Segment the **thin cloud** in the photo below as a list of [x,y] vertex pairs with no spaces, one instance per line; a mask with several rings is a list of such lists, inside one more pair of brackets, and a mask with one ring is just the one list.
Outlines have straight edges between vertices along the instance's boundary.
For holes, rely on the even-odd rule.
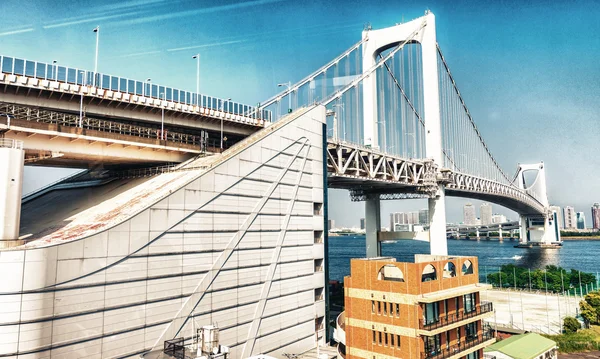
[[87,23],[93,23],[101,21],[124,17],[129,16],[133,16],[138,15],[146,11],[134,11],[132,12],[128,12],[120,14],[116,14],[103,16],[99,16],[90,18],[89,17],[70,20],[65,21],[57,23],[42,26],[44,29],[48,29],[57,28]]
[[134,53],[123,55],[117,56],[114,58],[127,58],[140,56],[156,54],[164,52],[161,50],[153,50],[155,51],[150,51]]
[[146,7],[150,7],[159,5],[163,3],[167,3],[171,4],[176,1],[170,0],[132,0],[130,1],[125,1],[115,4],[99,6],[94,8],[94,11],[102,12],[111,11],[122,10],[140,7],[141,6]]
[[6,36],[18,34],[30,32],[34,31],[34,28],[25,28],[27,29],[12,30],[10,31],[0,32],[0,36]]
[[159,15],[143,17],[124,21],[119,24],[123,25],[133,25],[181,17],[191,16],[205,14],[224,11],[236,10],[250,7],[270,4],[285,1],[283,0],[253,0],[255,1],[242,2],[233,4],[216,6],[198,9],[170,13]]
[[235,40],[231,41],[217,42],[216,43],[204,44],[191,46],[176,48],[168,49],[165,51],[171,52],[187,50],[212,47],[221,46],[245,42],[245,40]]

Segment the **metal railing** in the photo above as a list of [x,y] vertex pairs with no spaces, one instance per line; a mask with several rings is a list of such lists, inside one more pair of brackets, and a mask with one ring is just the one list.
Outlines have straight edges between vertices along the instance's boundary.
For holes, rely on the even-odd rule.
[[0,71],[6,74],[23,76],[43,80],[47,80],[76,85],[94,87],[100,89],[157,99],[188,105],[201,107],[260,120],[272,121],[271,111],[225,99],[204,95],[151,83],[150,81],[140,81],[94,72],[76,68],[61,66],[55,63],[50,64],[5,56],[0,56]]
[[[78,115],[70,114],[35,108],[4,103],[0,103],[0,113],[11,115],[16,120],[23,120],[41,123],[54,124],[67,127],[79,127],[80,119]],[[161,140],[161,134],[159,128],[148,127],[123,123],[114,121],[92,118],[85,116],[81,120],[81,128],[97,131],[157,140]],[[162,140],[191,145],[200,147],[203,152],[212,147],[213,152],[220,152],[213,150],[220,147],[220,140],[209,138],[207,131],[201,130],[199,135],[194,135],[165,129]],[[8,119],[4,116],[0,116],[0,122],[5,121],[8,126]],[[223,146],[226,148],[230,145],[225,141]]]
[[420,318],[420,329],[427,330],[433,330],[449,325],[480,315],[486,313],[493,311],[493,302],[482,302],[481,304],[476,306],[475,310],[468,312],[460,312],[449,315],[445,315],[438,317],[438,320],[430,322]]
[[467,338],[459,343],[448,347],[425,348],[426,352],[421,354],[421,359],[445,359],[454,356],[458,354],[474,347],[487,341],[495,338],[493,330],[488,330],[479,335],[471,338]]
[[23,148],[23,141],[11,139],[4,138],[0,138],[0,147],[7,148],[18,149],[22,150]]

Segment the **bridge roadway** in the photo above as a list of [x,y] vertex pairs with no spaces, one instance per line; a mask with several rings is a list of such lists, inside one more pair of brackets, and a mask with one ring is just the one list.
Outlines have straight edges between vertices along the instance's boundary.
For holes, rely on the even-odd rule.
[[[224,148],[268,125],[269,111],[259,111],[253,107],[222,99],[201,95],[148,83],[99,74],[97,86],[90,86],[92,80],[79,74],[81,70],[0,56],[0,136],[23,141],[30,164],[78,167],[89,167],[98,163],[109,166],[117,164],[138,165],[149,163],[181,162],[203,151],[216,152],[221,150],[221,133],[225,140],[222,144]],[[161,125],[165,129],[161,137]]]

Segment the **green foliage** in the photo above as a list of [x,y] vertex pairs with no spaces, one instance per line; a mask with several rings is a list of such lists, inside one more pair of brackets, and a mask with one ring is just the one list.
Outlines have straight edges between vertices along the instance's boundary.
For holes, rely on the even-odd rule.
[[561,236],[568,237],[589,237],[600,236],[600,231],[585,232],[571,231],[560,231]]
[[[585,289],[586,284],[596,284],[595,274],[582,272],[572,269],[568,271],[560,267],[549,265],[543,270],[539,269],[531,271],[527,268],[518,267],[512,264],[500,266],[500,272],[488,273],[487,278],[488,282],[494,286],[499,287],[501,278],[502,287],[514,287],[516,282],[516,288],[529,289],[530,285],[533,290],[547,290],[551,292],[559,293],[575,287],[578,291],[580,287],[580,276],[581,278],[581,287]],[[600,304],[600,296],[598,300]]]
[[583,300],[579,302],[580,309],[580,313],[581,315],[587,323],[592,324],[597,324],[598,315],[594,307],[591,306],[587,301]]
[[579,352],[593,350],[600,350],[600,333],[598,333],[598,327],[592,327],[592,329],[586,329],[580,330],[574,333],[567,333],[559,335],[543,335],[546,337],[556,342],[559,348],[559,352],[565,353]]
[[563,325],[563,329],[565,333],[569,334],[576,333],[580,328],[581,330],[581,324],[576,318],[572,317],[565,317],[564,320]]

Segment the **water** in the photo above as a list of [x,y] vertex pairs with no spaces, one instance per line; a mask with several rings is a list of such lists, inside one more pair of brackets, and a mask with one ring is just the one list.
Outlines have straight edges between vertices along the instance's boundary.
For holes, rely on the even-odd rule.
[[[600,253],[600,241],[564,241],[563,247],[559,249],[531,249],[513,248],[517,242],[506,241],[502,243],[495,241],[483,241],[448,240],[448,251],[450,255],[478,256],[480,272],[483,281],[486,273],[498,270],[499,266],[506,264],[512,264],[533,269],[541,269],[548,265],[554,265],[562,267],[568,270],[573,269],[594,273],[600,272],[600,262],[597,257]],[[365,236],[341,236],[339,237],[329,237],[329,275],[331,280],[343,280],[343,277],[350,274],[350,258],[360,258],[365,256]],[[429,254],[429,242],[405,240],[392,243],[382,243],[382,255],[394,257],[401,262],[414,262],[414,254]]]

